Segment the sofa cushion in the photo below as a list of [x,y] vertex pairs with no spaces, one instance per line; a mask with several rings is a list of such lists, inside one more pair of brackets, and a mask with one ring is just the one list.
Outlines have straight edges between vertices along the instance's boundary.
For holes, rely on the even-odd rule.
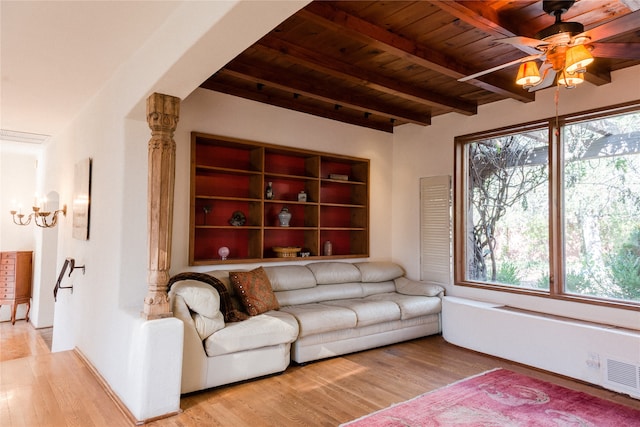
[[357,318],[357,327],[360,327],[380,323],[397,320],[401,318],[400,308],[397,304],[391,301],[373,301],[360,298],[352,299],[324,302],[323,304],[343,307],[355,311]]
[[365,298],[366,300],[379,301],[391,301],[397,304],[400,310],[402,320],[409,319],[420,316],[440,313],[441,309],[441,299],[437,297],[413,296],[404,295],[396,293],[390,293],[386,294],[377,294]]
[[312,288],[316,286],[316,282],[315,277],[311,271],[306,266],[298,265],[288,265],[284,266],[263,267],[270,281],[272,287],[274,291],[282,291],[299,289]]
[[236,271],[229,273],[231,283],[235,289],[236,293],[243,304],[245,309],[249,315],[254,316],[272,310],[278,310],[279,304],[274,294],[268,277],[265,272],[263,266],[247,272]]
[[438,285],[426,282],[418,281],[411,280],[404,277],[401,277],[394,280],[397,292],[408,295],[437,296],[444,292],[444,288]]
[[313,288],[274,292],[281,306],[305,304],[330,300],[334,300],[350,298],[359,298],[364,296],[362,287],[360,283],[344,283],[339,286],[333,285],[319,285]]
[[362,282],[382,282],[392,280],[405,275],[405,273],[402,267],[395,263],[389,262],[363,262],[353,264],[360,270],[362,278]]
[[316,263],[311,263],[306,266],[308,268],[313,272],[318,285],[325,284],[340,284],[350,282],[361,282],[361,277],[360,270],[351,263],[339,262],[320,262]]
[[270,311],[266,313],[251,317],[245,321],[228,323],[225,327],[208,337],[204,342],[205,352],[210,357],[225,354],[256,349],[264,347],[293,342],[298,335],[298,324],[295,318],[288,313],[277,311]]
[[299,326],[299,335],[300,337],[336,330],[356,327],[357,323],[356,313],[351,309],[323,304],[305,304],[299,305],[283,307],[282,310],[292,314],[297,319]]
[[373,283],[369,282],[365,282],[361,283],[362,293],[363,293],[363,297],[375,294],[382,293],[396,292],[396,284],[392,281],[384,281],[382,282],[377,282]]
[[195,313],[192,314],[192,318],[194,322],[195,329],[202,340],[208,338],[209,336],[225,327],[224,317],[221,312],[218,312],[216,316],[212,318],[208,317]]

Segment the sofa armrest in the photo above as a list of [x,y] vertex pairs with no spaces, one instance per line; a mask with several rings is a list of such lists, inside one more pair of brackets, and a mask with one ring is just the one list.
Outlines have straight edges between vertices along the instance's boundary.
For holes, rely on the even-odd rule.
[[411,280],[405,277],[401,277],[394,280],[397,292],[406,295],[429,296],[443,297],[445,289],[438,285],[428,282]]
[[218,292],[212,287],[207,284],[198,281],[190,280],[183,280],[175,283],[172,287],[170,293],[170,297],[174,298],[174,304],[181,312],[181,320],[187,324],[192,324],[202,341],[220,329],[224,328],[225,324],[223,315],[220,309],[220,298]]

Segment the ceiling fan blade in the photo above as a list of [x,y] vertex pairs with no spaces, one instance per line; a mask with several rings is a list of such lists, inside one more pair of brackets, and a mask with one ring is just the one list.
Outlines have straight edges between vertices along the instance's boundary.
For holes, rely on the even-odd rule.
[[588,30],[575,37],[584,36],[582,35],[589,37],[591,42],[595,42],[632,31],[637,30],[638,26],[638,22],[640,22],[640,9],[639,9],[598,26]]
[[539,46],[546,45],[549,43],[538,39],[521,36],[512,37],[501,39],[496,40],[496,42],[514,45],[526,46],[536,48]]
[[541,52],[540,54],[532,55],[503,64],[490,68],[468,76],[463,77],[457,80],[460,82],[468,81],[487,74],[509,67],[513,65],[522,63],[538,59],[543,55]]
[[594,43],[590,44],[593,48],[593,56],[597,57],[610,58],[633,59],[640,59],[640,43]]
[[529,92],[533,92],[539,90],[552,86],[554,84],[557,72],[552,68],[551,64],[544,63],[540,70],[542,76],[542,80],[538,84],[533,86],[529,88]]

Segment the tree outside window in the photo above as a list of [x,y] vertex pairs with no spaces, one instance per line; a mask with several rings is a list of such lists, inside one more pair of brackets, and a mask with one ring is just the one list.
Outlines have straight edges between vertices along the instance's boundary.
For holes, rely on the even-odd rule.
[[[617,109],[617,114],[609,112],[575,118],[569,117],[523,126],[519,128],[456,138],[456,284],[485,286],[571,298],[636,304],[640,301],[640,111],[637,106]],[[565,123],[558,132],[561,137],[558,143],[549,144],[555,123]]]

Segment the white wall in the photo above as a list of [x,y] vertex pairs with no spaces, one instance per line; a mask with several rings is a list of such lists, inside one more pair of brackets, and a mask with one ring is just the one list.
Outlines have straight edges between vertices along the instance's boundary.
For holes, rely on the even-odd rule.
[[[640,398],[640,388],[638,384],[640,361],[640,332],[568,319],[558,316],[540,315],[495,304],[447,296],[443,300],[443,336],[450,343],[584,381]],[[617,365],[624,364],[627,368],[613,371],[614,375],[609,374],[610,360]]]
[[[199,88],[182,103],[180,123],[175,138],[177,146],[172,261],[172,274],[189,269],[193,271],[208,271],[221,268],[228,269],[230,265],[218,266],[188,267],[190,170],[190,132],[195,131],[295,147],[366,158],[370,159],[370,260],[391,259],[392,234],[388,225],[391,221],[392,178],[391,173],[393,149],[392,134],[350,125],[259,103]],[[242,264],[242,268],[252,268],[247,264]]]
[[[433,118],[431,126],[404,125],[396,129],[394,137],[393,184],[393,206],[395,207],[392,225],[393,229],[393,258],[404,264],[411,276],[419,277],[420,249],[419,235],[416,231],[419,225],[419,178],[424,176],[453,175],[454,159],[454,136],[462,135],[550,117],[555,114],[554,100],[555,88],[550,88],[536,93],[536,101],[524,104],[513,100],[507,100],[481,107],[477,115],[469,117],[456,114],[450,114]],[[450,285],[445,292],[450,295],[515,306],[523,308],[637,329],[640,324],[640,313],[636,311],[615,309],[587,304],[582,304]],[[640,99],[640,65],[612,73],[612,83],[598,87],[585,83],[572,90],[560,89],[559,114],[567,114]]]
[[236,55],[306,3],[293,1],[234,2],[186,2],[182,3],[157,31],[113,77],[64,131],[52,137],[45,150],[45,165],[41,181],[59,192],[61,203],[72,204],[74,164],[87,157],[93,158],[90,240],[84,241],[72,239],[72,214],[60,223],[56,265],[60,268],[67,257],[75,258],[77,265],[86,265],[86,275],[76,271],[64,285],[74,284],[73,292],[62,290],[55,308],[53,345],[55,350],[79,349],[139,421],[178,411],[182,349],[182,323],[174,318],[150,321],[140,318],[147,289],[147,144],[150,138],[144,107],[147,98],[153,91],[184,98],[197,86]]

